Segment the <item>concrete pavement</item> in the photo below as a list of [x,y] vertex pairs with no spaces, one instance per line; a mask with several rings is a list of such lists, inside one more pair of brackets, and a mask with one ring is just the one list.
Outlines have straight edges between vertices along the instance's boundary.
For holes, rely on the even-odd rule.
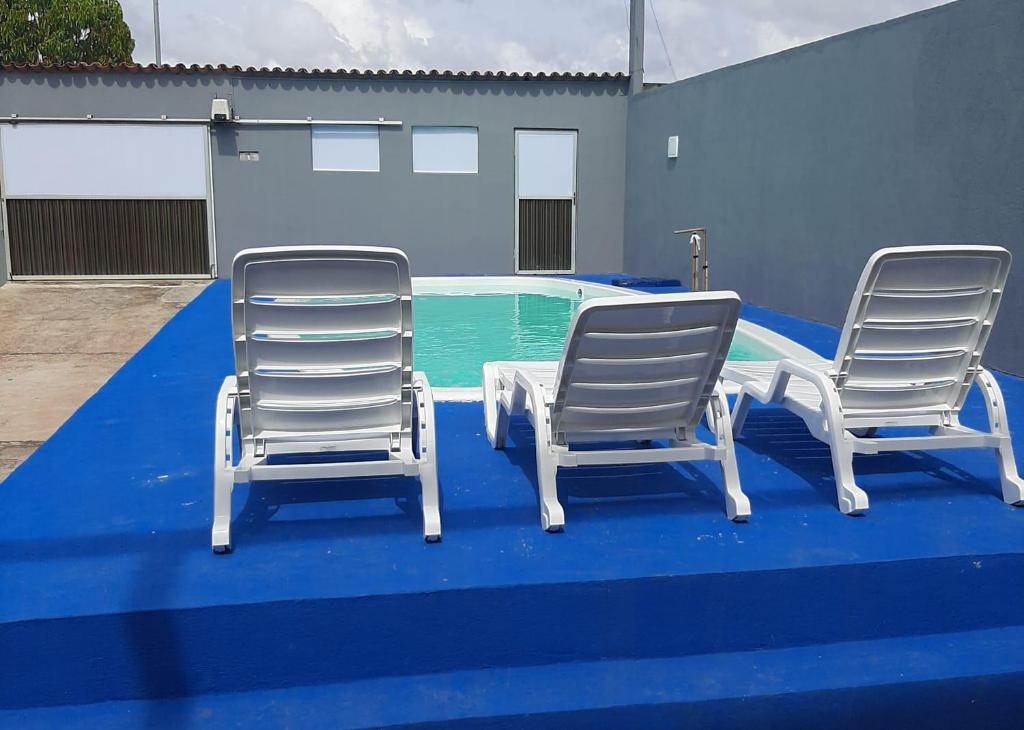
[[203,281],[107,282],[9,282],[0,288],[0,482],[42,443],[177,311],[193,299],[209,282]]

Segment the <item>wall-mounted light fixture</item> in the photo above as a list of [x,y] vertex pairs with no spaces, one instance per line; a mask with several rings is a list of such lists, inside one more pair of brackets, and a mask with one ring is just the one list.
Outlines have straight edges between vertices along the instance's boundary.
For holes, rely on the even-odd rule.
[[215,122],[227,122],[232,120],[232,114],[229,100],[222,98],[213,98],[211,106],[211,120]]

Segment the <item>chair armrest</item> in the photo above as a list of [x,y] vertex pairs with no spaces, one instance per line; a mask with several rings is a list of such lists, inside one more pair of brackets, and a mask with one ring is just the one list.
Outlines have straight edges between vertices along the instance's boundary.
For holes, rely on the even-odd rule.
[[770,399],[774,401],[781,401],[791,377],[795,376],[807,381],[815,386],[822,398],[824,404],[828,406],[827,410],[831,410],[837,413],[841,412],[841,404],[840,395],[835,383],[827,373],[810,367],[803,363],[790,359],[783,359],[778,363],[770,385],[768,391]]

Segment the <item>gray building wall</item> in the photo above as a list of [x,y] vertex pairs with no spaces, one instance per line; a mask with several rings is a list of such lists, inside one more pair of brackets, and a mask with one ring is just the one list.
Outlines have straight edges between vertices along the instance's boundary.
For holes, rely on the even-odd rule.
[[[1019,0],[963,0],[946,6],[677,83],[633,97],[629,103],[625,270],[637,274],[689,277],[689,248],[672,230],[696,225],[709,227],[712,287],[737,289],[745,301],[841,326],[855,281],[871,251],[892,244],[977,242],[1002,244],[1015,253],[1016,260],[985,360],[992,367],[1024,374],[1024,4]],[[680,135],[679,159],[666,159],[668,136]]]
[[[53,116],[208,117],[212,97],[231,96],[236,114],[245,118],[400,119],[402,127],[380,127],[380,173],[313,172],[309,127],[215,126],[211,139],[218,270],[225,274],[235,253],[243,247],[295,243],[360,243],[394,245],[406,250],[417,275],[471,273],[512,274],[515,242],[514,135],[515,128],[578,129],[577,272],[590,273],[622,270],[627,80],[421,80],[276,77],[202,73],[116,74],[16,72],[0,75],[0,115]],[[413,174],[411,131],[413,125],[473,125],[479,128],[479,173],[475,175]],[[260,151],[260,162],[240,162],[240,151]]]

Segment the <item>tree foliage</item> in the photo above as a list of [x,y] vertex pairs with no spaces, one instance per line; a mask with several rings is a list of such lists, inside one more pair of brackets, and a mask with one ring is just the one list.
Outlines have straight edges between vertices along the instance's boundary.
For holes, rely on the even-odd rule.
[[0,0],[0,63],[120,63],[131,62],[135,43],[117,0]]

